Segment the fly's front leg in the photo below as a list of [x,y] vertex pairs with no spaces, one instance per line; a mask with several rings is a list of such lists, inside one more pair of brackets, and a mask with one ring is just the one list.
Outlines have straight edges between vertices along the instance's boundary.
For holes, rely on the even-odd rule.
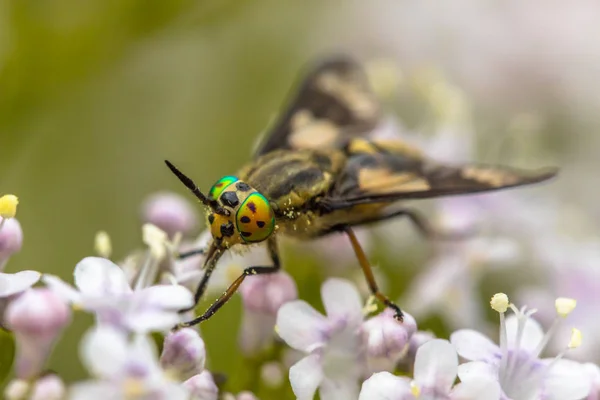
[[202,315],[190,321],[179,324],[179,327],[189,327],[200,323],[210,318],[229,300],[238,289],[246,277],[250,275],[269,274],[277,272],[280,270],[280,260],[276,240],[274,237],[270,237],[267,243],[269,254],[273,262],[273,266],[254,266],[246,268],[243,272],[227,289]]
[[190,307],[183,309],[178,312],[184,313],[194,309],[202,297],[208,285],[208,283],[218,261],[223,253],[223,249],[218,248],[213,242],[206,253],[207,255],[203,268],[205,272],[194,294],[194,304]]
[[351,227],[345,227],[343,230],[348,236],[354,251],[358,259],[370,290],[373,295],[386,306],[394,310],[396,319],[401,322],[403,321],[403,313],[400,308],[379,290],[370,264]]

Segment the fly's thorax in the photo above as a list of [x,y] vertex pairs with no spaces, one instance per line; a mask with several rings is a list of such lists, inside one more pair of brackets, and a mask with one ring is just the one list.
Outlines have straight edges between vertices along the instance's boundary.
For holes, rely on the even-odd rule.
[[228,248],[236,244],[251,244],[263,241],[273,233],[275,226],[275,219],[273,210],[268,199],[249,185],[231,176],[226,176],[215,183],[209,194],[211,200],[215,200],[230,215],[224,215],[211,211],[208,216],[208,222],[213,238],[224,247]]

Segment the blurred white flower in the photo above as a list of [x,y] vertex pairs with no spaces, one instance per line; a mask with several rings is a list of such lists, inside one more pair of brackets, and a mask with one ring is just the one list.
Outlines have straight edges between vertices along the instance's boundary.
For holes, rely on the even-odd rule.
[[13,274],[5,273],[0,273],[0,298],[11,296],[22,292],[28,289],[40,280],[41,274],[36,271],[27,270],[23,271],[20,271]]
[[494,379],[487,378],[462,380],[458,385],[454,386],[458,369],[458,357],[455,349],[448,341],[440,339],[434,339],[424,344],[418,349],[415,362],[413,380],[405,377],[398,377],[386,372],[380,372],[373,375],[364,382],[360,393],[359,400],[411,400],[415,399],[482,400],[500,399],[500,390],[498,384]]
[[218,389],[210,372],[205,370],[199,374],[195,375],[184,382],[183,385],[190,393],[190,400],[217,400],[218,396]]
[[276,322],[277,312],[282,305],[289,301],[296,299],[298,295],[296,284],[292,277],[285,271],[281,271],[271,274],[250,276],[245,279],[239,289],[244,305],[242,324],[238,337],[238,341],[242,350],[246,354],[251,354],[260,350],[269,343],[274,336],[274,327]]
[[192,328],[183,328],[168,334],[165,338],[162,352],[160,358],[160,363],[163,369],[174,376],[178,377],[179,380],[185,380],[190,378],[195,375],[199,374],[203,371],[206,357],[205,345],[204,342],[196,330]]
[[[545,336],[538,322],[530,317],[536,310],[517,309],[512,303],[510,307],[515,313],[504,320],[504,313],[500,311],[500,347],[481,333],[471,330],[460,330],[452,334],[450,339],[460,356],[471,361],[460,366],[458,374],[461,381],[470,379],[493,378],[500,384],[504,398],[516,400],[537,400],[541,399],[574,400],[585,398],[590,390],[591,380],[582,365],[574,361],[562,359],[565,350],[553,359],[540,359],[539,357],[555,329],[551,329]],[[568,348],[577,347],[582,339],[576,329]]]
[[122,269],[109,260],[96,257],[87,257],[78,263],[74,272],[74,280],[78,291],[54,275],[44,275],[43,280],[47,286],[75,306],[90,311],[95,312],[99,322],[134,332],[165,331],[169,330],[182,320],[178,311],[193,305],[193,296],[187,289],[179,285],[157,285],[135,290],[131,288]]
[[386,308],[383,312],[363,322],[361,329],[362,337],[365,345],[367,358],[368,370],[372,372],[388,370],[393,370],[399,359],[405,355],[408,349],[411,337],[416,332],[417,326],[416,322],[410,314],[404,312],[404,319],[403,323],[399,323],[394,317],[394,311]]
[[143,222],[150,223],[158,227],[167,233],[172,238],[177,232],[186,236],[196,230],[198,225],[198,210],[187,198],[178,194],[169,192],[160,192],[149,196],[142,206],[142,216]]
[[327,318],[316,311],[307,303],[301,300],[288,302],[279,309],[277,317],[277,332],[282,339],[293,348],[309,354],[290,368],[289,379],[296,397],[301,400],[311,400],[318,387],[321,399],[328,400],[358,398],[358,379],[361,373],[363,352],[360,339],[359,330],[363,319],[361,299],[357,290],[350,282],[341,279],[331,278],[324,283],[321,290],[322,300],[327,314]]
[[63,330],[71,322],[71,312],[62,299],[49,289],[32,289],[27,291],[10,303],[7,308],[4,321],[7,327],[14,332],[17,348],[15,367],[16,376],[21,379],[30,379],[35,378],[41,373],[45,363],[56,341]]
[[80,352],[83,364],[96,379],[74,384],[70,389],[70,400],[136,399],[141,400],[186,400],[190,397],[188,391],[180,382],[172,381],[159,365],[154,344],[150,338],[144,335],[136,335],[130,343],[124,333],[107,326],[94,328],[87,333],[82,340]]
[[487,268],[509,266],[519,258],[518,244],[509,238],[503,237],[494,238],[476,237],[456,243],[439,243],[437,247],[438,251],[428,263],[424,272],[418,275],[405,296],[400,302],[415,315],[417,319],[434,311],[438,311],[453,328],[482,326],[485,320],[482,307],[479,298],[478,286],[482,279]]

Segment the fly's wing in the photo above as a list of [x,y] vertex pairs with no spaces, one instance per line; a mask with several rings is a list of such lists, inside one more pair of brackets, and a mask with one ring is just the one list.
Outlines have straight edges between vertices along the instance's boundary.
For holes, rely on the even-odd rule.
[[361,66],[349,58],[337,56],[327,59],[312,68],[300,85],[287,108],[256,149],[255,155],[259,156],[277,149],[315,149],[338,148],[346,144],[348,138],[364,135],[374,129],[380,120],[380,106],[370,87],[367,77]]
[[353,147],[358,150],[350,154],[347,164],[329,193],[322,201],[324,206],[332,210],[346,208],[361,204],[380,203],[389,203],[406,199],[418,199],[483,192],[531,184],[546,180],[556,175],[557,170],[553,168],[531,171],[502,166],[483,165],[471,164],[456,166],[437,163],[423,156],[412,148],[392,147],[398,143],[392,142],[386,144],[357,140],[348,147],[351,151]]

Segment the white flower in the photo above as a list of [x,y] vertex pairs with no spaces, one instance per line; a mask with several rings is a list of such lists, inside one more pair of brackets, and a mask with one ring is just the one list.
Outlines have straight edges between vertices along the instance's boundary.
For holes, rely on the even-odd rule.
[[75,384],[70,391],[70,400],[101,400],[114,399],[183,400],[189,398],[189,394],[182,384],[170,380],[159,366],[154,344],[149,337],[142,335],[136,335],[132,341],[128,342],[125,335],[121,332],[110,327],[105,326],[93,328],[83,339],[80,350],[83,363],[91,373],[98,379]]
[[13,274],[5,273],[0,273],[0,298],[10,296],[25,291],[39,281],[41,274],[36,271],[26,270],[24,271],[20,271]]
[[96,313],[99,322],[138,333],[153,331],[166,331],[182,321],[178,311],[193,305],[193,298],[189,290],[179,285],[159,285],[143,288],[139,290],[132,290],[122,269],[107,259],[95,257],[87,257],[77,264],[74,273],[75,285],[80,290],[76,290],[54,275],[44,275],[43,280],[48,287],[76,306]]
[[404,377],[397,377],[387,372],[380,372],[373,375],[363,383],[359,400],[395,400],[432,399],[441,400],[445,399],[454,400],[487,400],[498,399],[500,395],[500,390],[496,381],[490,378],[474,379],[465,379],[459,384],[453,387],[458,372],[458,357],[455,349],[448,341],[440,339],[434,339],[422,345],[417,351],[414,369],[414,377],[412,381]]
[[[538,322],[529,317],[535,311],[518,310],[511,303],[510,307],[516,314],[504,319],[504,313],[501,313],[500,347],[480,333],[472,330],[459,330],[451,335],[451,341],[455,346],[459,355],[464,358],[473,361],[460,366],[458,374],[461,381],[468,379],[493,378],[499,383],[505,397],[515,400],[536,400],[541,399],[564,400],[574,400],[584,398],[589,393],[591,382],[582,365],[576,362],[562,359],[564,352],[554,359],[540,359],[539,355],[548,342],[555,328],[553,328],[545,336]],[[577,346],[580,338],[576,329],[569,347]]]
[[289,346],[309,354],[291,367],[289,376],[293,391],[299,400],[312,399],[318,387],[321,399],[328,400],[358,398],[358,379],[361,373],[363,352],[359,334],[359,329],[363,318],[361,300],[357,289],[347,280],[331,278],[323,284],[321,294],[327,317],[320,314],[307,303],[301,300],[288,302],[279,309],[277,320],[277,332]]

